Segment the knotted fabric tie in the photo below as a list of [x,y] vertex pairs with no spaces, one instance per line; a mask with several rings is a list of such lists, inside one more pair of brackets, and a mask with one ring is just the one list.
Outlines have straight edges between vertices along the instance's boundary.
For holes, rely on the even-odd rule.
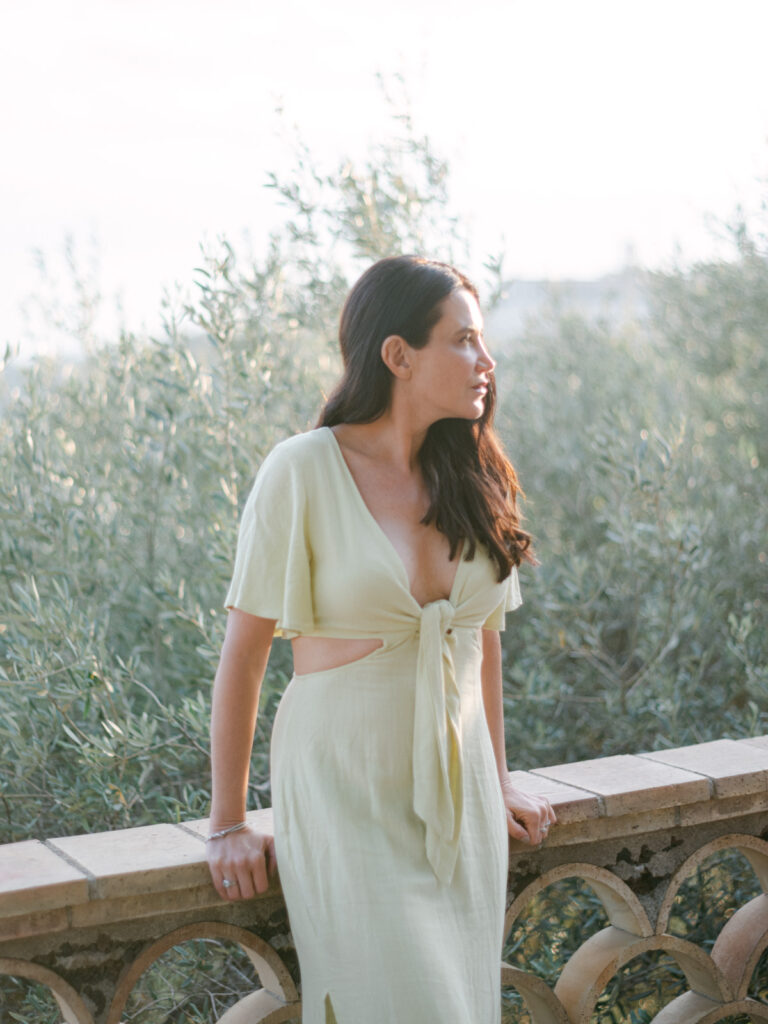
[[414,811],[426,825],[426,854],[437,878],[445,884],[451,881],[457,857],[463,805],[460,717],[460,697],[454,671],[451,628],[455,608],[447,599],[426,604],[421,613],[415,697],[413,754],[414,790]]

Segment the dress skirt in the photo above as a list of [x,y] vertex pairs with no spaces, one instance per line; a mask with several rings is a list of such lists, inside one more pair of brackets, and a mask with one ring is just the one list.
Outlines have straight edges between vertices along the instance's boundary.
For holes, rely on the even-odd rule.
[[425,824],[413,811],[413,738],[416,641],[405,642],[340,668],[293,677],[284,694],[274,722],[271,761],[276,852],[280,877],[301,967],[303,1024],[324,1024],[335,1019],[338,1024],[497,1024],[500,1020],[500,968],[507,867],[505,814],[479,687],[480,650],[476,630],[462,630],[464,643],[456,646],[455,669],[462,700],[463,810],[457,858],[450,883],[439,880],[425,854]]

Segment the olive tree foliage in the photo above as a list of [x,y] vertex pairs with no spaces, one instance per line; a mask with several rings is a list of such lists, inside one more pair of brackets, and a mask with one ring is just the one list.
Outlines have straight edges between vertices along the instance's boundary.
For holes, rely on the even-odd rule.
[[509,754],[519,767],[638,750],[690,744],[722,736],[740,737],[768,730],[768,259],[743,222],[733,229],[733,259],[676,272],[645,274],[648,319],[615,327],[561,311],[534,322],[500,372],[503,397],[500,425],[529,495],[529,526],[538,539],[539,569],[524,573],[526,601],[505,642],[505,696]]
[[[293,174],[268,181],[287,211],[284,226],[255,261],[224,241],[201,260],[191,300],[166,300],[162,333],[89,345],[85,359],[72,365],[39,359],[4,387],[0,428],[0,840],[8,841],[203,816],[210,800],[207,737],[210,688],[224,629],[222,602],[230,574],[240,511],[260,460],[278,439],[312,426],[339,370],[335,339],[339,308],[350,283],[373,259],[412,250],[464,264],[468,248],[448,200],[448,169],[403,115],[396,135],[361,162],[344,161],[331,173],[319,171],[307,150],[299,146]],[[516,767],[766,730],[766,403],[766,261],[744,227],[730,262],[648,277],[649,320],[615,327],[553,308],[532,323],[499,360],[499,429],[530,498],[527,508],[541,566],[523,573],[526,603],[503,635],[509,762]],[[290,670],[290,650],[277,641],[265,681],[253,757],[251,805],[269,803],[268,744],[271,719]],[[499,260],[486,263],[498,279]]]
[[[0,841],[91,831],[205,815],[209,797],[207,726],[210,688],[224,629],[222,603],[231,569],[240,509],[262,457],[278,439],[311,426],[339,369],[335,339],[339,309],[350,282],[369,261],[404,246],[453,258],[458,235],[445,211],[447,170],[406,120],[398,134],[357,167],[347,160],[332,174],[320,174],[305,149],[298,148],[296,167],[287,180],[269,179],[286,208],[285,228],[273,236],[263,259],[247,261],[225,240],[205,256],[195,275],[195,295],[190,301],[166,300],[162,331],[157,338],[125,334],[115,343],[95,344],[89,332],[86,359],[72,366],[41,359],[16,374],[3,393],[0,432],[0,587],[3,595],[0,633]],[[270,661],[254,755],[251,800],[257,805],[268,800],[267,745],[272,712],[289,670],[289,651],[278,641]],[[94,322],[82,309],[68,318],[57,311],[57,326]],[[93,300],[81,287],[81,306]]]

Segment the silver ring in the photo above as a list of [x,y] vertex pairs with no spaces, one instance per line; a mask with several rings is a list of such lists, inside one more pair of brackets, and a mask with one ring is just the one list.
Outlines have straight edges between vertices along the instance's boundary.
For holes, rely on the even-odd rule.
[[226,889],[237,885],[237,882],[225,878],[222,881],[222,886]]
[[541,831],[545,833],[548,832],[550,826],[549,824],[545,824],[541,826]]

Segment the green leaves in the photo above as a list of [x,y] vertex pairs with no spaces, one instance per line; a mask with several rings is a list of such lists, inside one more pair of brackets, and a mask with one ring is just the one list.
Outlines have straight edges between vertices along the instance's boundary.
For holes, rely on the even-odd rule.
[[[768,435],[768,420],[756,420],[768,387],[764,318],[768,263],[751,252],[741,260],[647,279],[648,318],[613,328],[558,308],[541,315],[514,344],[514,356],[500,366],[501,426],[530,500],[528,512],[542,566],[524,581],[525,606],[511,621],[507,635],[508,740],[515,767],[696,742],[722,735],[740,736],[765,731],[768,719],[765,667],[768,663],[767,478],[760,445]],[[538,721],[541,714],[549,722],[545,740]],[[532,700],[532,678],[543,680]]]

